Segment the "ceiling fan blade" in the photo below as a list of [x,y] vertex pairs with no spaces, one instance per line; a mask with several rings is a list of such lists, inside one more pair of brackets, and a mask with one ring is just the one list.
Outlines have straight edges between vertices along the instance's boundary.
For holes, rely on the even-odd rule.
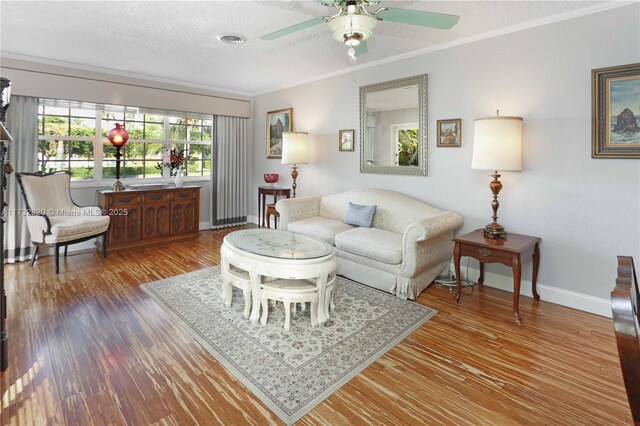
[[325,22],[325,17],[319,17],[288,27],[261,37],[262,40],[273,40],[287,35],[310,27]]
[[382,11],[377,15],[385,21],[388,21],[421,26],[443,29],[449,29],[455,25],[459,20],[459,16],[455,15],[432,12],[395,8],[389,8],[386,10]]
[[365,41],[364,41],[360,43],[354,48],[356,56],[360,56],[368,52],[367,42]]

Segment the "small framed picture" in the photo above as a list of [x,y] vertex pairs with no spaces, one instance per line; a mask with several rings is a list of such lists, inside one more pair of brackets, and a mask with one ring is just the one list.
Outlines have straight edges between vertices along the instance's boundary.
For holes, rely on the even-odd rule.
[[289,132],[293,130],[293,111],[292,107],[287,109],[267,112],[267,139],[266,143],[267,155],[267,159],[278,159],[282,158],[282,132]]
[[611,67],[592,70],[592,158],[617,158],[640,159],[640,63],[627,65]]
[[447,119],[445,120],[437,120],[437,147],[461,147],[461,119]]
[[353,128],[348,130],[339,130],[339,151],[354,151],[354,138],[355,132]]

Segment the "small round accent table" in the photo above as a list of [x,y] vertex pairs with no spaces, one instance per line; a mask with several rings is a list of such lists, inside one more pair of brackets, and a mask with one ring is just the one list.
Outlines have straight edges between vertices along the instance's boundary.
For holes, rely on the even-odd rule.
[[329,307],[326,301],[327,280],[330,274],[335,274],[336,264],[332,246],[321,240],[289,232],[261,228],[236,231],[225,236],[221,248],[221,271],[223,275],[228,273],[230,264],[249,272],[252,296],[252,306],[250,319],[253,324],[257,323],[260,316],[261,299],[260,286],[263,277],[287,279],[308,279],[315,280],[318,291],[318,321],[321,325],[329,319]]

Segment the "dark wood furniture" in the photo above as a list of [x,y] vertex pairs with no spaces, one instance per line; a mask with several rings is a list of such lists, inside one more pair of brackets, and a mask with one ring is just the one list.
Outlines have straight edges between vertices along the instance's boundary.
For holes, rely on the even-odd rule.
[[107,246],[111,251],[157,244],[161,242],[178,240],[197,236],[199,232],[199,213],[200,187],[194,186],[175,187],[171,185],[154,187],[130,187],[123,191],[97,190],[98,204],[112,217],[107,239]]
[[640,294],[633,259],[625,256],[618,256],[618,274],[615,287],[611,293],[611,301],[615,334],[623,377],[633,419],[635,425],[640,425],[640,332],[638,303],[640,299]]
[[291,194],[291,188],[264,186],[259,186],[258,189],[258,227],[265,227],[266,213],[267,215],[266,204],[266,197],[269,195],[273,196],[273,205],[277,202],[279,197],[283,197],[290,198]]
[[266,205],[265,218],[266,216],[266,227],[269,228],[271,227],[271,224],[270,219],[272,215],[274,218],[275,229],[279,228],[278,227],[278,219],[280,215],[276,209],[275,207],[275,203],[271,203]]
[[519,300],[521,281],[521,256],[533,256],[532,289],[534,300],[541,300],[536,290],[536,284],[540,258],[539,245],[541,238],[509,233],[506,238],[490,238],[484,236],[482,230],[477,230],[470,233],[454,238],[455,245],[454,252],[454,263],[456,279],[456,292],[455,299],[457,303],[461,298],[461,290],[460,260],[462,256],[470,256],[480,261],[480,276],[477,283],[482,285],[484,281],[484,263],[500,263],[512,267],[514,279],[513,314],[516,323],[521,324],[521,320],[519,312]]

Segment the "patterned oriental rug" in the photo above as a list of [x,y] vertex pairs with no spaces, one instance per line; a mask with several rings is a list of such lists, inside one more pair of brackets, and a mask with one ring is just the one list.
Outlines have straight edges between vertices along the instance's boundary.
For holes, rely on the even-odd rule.
[[218,266],[145,284],[141,287],[190,334],[204,346],[217,360],[287,424],[292,424],[372,363],[422,324],[435,315],[437,311],[354,282],[338,276],[334,295],[336,308],[331,314],[331,319],[317,329],[310,326],[309,307],[292,315],[290,332],[284,330],[284,310],[281,302],[270,310],[266,326],[253,325],[242,317],[244,303],[241,291],[234,288],[232,306],[225,309],[221,295],[221,279]]

